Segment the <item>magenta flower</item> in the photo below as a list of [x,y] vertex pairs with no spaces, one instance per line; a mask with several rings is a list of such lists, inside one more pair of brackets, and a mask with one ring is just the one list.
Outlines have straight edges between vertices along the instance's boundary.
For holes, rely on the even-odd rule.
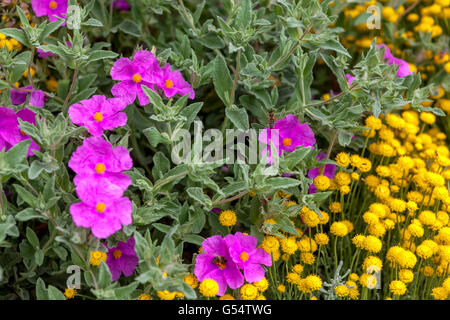
[[299,122],[297,118],[292,114],[288,114],[285,118],[277,121],[272,129],[266,128],[261,131],[258,138],[259,141],[268,145],[262,152],[262,156],[268,153],[268,162],[272,164],[273,160],[270,150],[270,140],[277,150],[280,157],[284,149],[287,152],[291,152],[295,150],[297,146],[301,146],[305,147],[312,146],[316,143],[314,133],[308,124]]
[[126,190],[131,184],[131,179],[126,175],[120,172],[132,169],[133,164],[128,150],[122,146],[118,146],[114,148],[111,144],[100,137],[92,137],[84,139],[83,144],[73,153],[68,165],[77,175],[74,179],[75,185],[78,185],[84,178],[89,177],[94,181],[101,180],[101,178],[106,178],[113,184],[120,187],[122,190]]
[[202,244],[202,253],[198,255],[197,254],[194,272],[199,281],[202,281],[206,279],[211,279],[216,281],[219,287],[218,296],[224,296],[228,286],[232,289],[236,289],[242,286],[244,282],[244,278],[239,269],[236,263],[235,263],[230,255],[227,244],[221,236],[215,235],[204,240]]
[[142,88],[143,85],[153,89],[155,84],[160,82],[161,75],[161,71],[157,60],[151,52],[141,50],[136,52],[131,62],[129,58],[121,58],[116,61],[113,66],[110,73],[113,80],[117,80],[121,81],[112,87],[111,91],[114,96],[123,99],[128,105],[134,102],[137,95],[140,105],[143,106],[149,104],[149,100]]
[[162,76],[161,81],[157,83],[158,87],[163,90],[165,95],[169,98],[173,97],[174,95],[178,94],[182,96],[189,94],[189,98],[192,99],[195,97],[195,93],[190,84],[184,80],[182,74],[177,70],[171,71],[171,67],[168,62],[161,70],[162,72]]
[[113,248],[109,248],[105,243],[105,245],[108,250],[106,264],[107,264],[112,275],[112,281],[115,281],[119,279],[122,273],[127,277],[131,276],[136,268],[139,262],[137,255],[134,248],[135,246],[135,240],[133,236],[125,242],[121,242],[119,241],[117,246]]
[[126,0],[114,0],[113,5],[114,9],[116,9],[122,11],[127,11],[131,9],[131,7]]
[[346,78],[347,76],[348,84],[351,85],[352,83],[355,79],[355,77],[354,77],[349,74],[345,74]]
[[64,19],[67,14],[68,6],[68,0],[32,0],[32,7],[37,17],[40,17],[46,15],[48,16],[50,22],[56,21],[60,18]]
[[39,57],[43,59],[47,59],[48,57],[57,56],[53,53],[49,52],[47,52],[39,48],[37,49],[38,57]]
[[[0,150],[8,150],[18,143],[24,140],[32,139],[27,135],[20,129],[18,121],[19,118],[24,121],[34,124],[36,123],[35,118],[35,114],[31,111],[27,109],[23,109],[17,112],[17,114],[11,109],[4,107],[0,107]],[[34,150],[38,151],[41,150],[39,146],[33,139],[27,151],[27,157],[34,155]]]
[[261,280],[265,275],[265,269],[260,265],[270,266],[272,265],[271,256],[263,248],[256,248],[257,244],[257,238],[255,237],[238,232],[234,235],[228,234],[224,239],[229,249],[230,256],[235,264],[236,263],[240,269],[244,270],[244,276],[246,281],[252,283]]
[[119,98],[114,98],[108,99],[104,96],[100,95],[94,95],[91,99],[83,100],[80,103],[72,105],[69,109],[68,113],[73,123],[81,126],[85,126],[93,136],[101,136],[104,130],[111,130],[118,127],[124,126],[127,122],[127,117],[125,113],[120,111],[126,108],[126,104]]
[[397,71],[397,76],[400,77],[404,77],[409,75],[412,74],[411,70],[410,70],[408,62],[405,61],[401,59],[394,57],[389,48],[384,44],[380,44],[376,46],[378,47],[376,48],[382,48],[382,46],[385,50],[384,55],[385,60],[388,65],[393,65],[391,64],[399,65],[399,69]]
[[7,151],[22,140],[21,135],[19,130],[17,116],[13,109],[8,108],[1,106],[0,109],[0,151]]
[[[324,167],[322,166],[312,169],[311,168],[308,172],[308,177],[312,179],[313,179],[320,175],[321,174],[318,170],[323,170],[322,174],[330,179],[334,178],[336,170],[336,165],[332,164],[326,164]],[[317,190],[313,183],[309,186],[308,194],[309,193],[315,193],[318,191]],[[320,161],[321,160],[325,158],[326,158],[326,154],[321,152],[316,156],[316,159]]]
[[[14,105],[19,105],[25,103],[28,95],[30,94],[30,96],[29,105],[37,107],[44,107],[45,101],[45,95],[43,91],[39,90],[35,90],[30,93],[30,92],[15,89],[11,89],[10,94],[11,103]],[[31,85],[30,86],[26,86],[19,89],[25,89],[29,90],[33,89]]]
[[89,177],[79,180],[76,190],[78,196],[83,202],[72,204],[70,208],[70,213],[76,226],[86,228],[90,228],[94,236],[98,238],[106,238],[122,228],[122,225],[128,225],[132,223],[132,202],[126,197],[122,197],[124,190],[120,187],[111,183],[108,179],[102,178],[95,180]]

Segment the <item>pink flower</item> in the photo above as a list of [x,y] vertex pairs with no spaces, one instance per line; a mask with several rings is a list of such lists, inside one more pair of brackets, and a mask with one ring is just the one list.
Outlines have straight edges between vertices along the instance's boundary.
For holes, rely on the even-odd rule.
[[355,79],[356,78],[352,76],[349,74],[344,75],[347,77],[348,83],[350,86],[352,83]]
[[268,162],[272,164],[273,160],[270,151],[270,140],[278,151],[280,157],[284,149],[287,152],[292,152],[299,146],[307,147],[312,146],[316,143],[314,133],[308,124],[299,122],[297,118],[292,114],[288,114],[285,118],[277,121],[272,129],[266,128],[261,131],[258,138],[259,141],[268,145],[262,152],[262,156],[268,153]]
[[[330,179],[334,178],[336,170],[336,165],[330,164],[326,164],[323,169],[322,168],[324,167],[322,166],[312,169],[311,168],[308,172],[308,177],[312,179],[313,179],[322,174],[325,176],[329,178]],[[308,193],[315,193],[318,191],[317,190],[313,183],[312,183],[309,188]],[[325,158],[326,158],[326,154],[321,152],[316,156],[316,159],[320,161],[321,160]],[[318,170],[323,170],[321,174]]]
[[122,190],[126,190],[131,184],[131,179],[121,171],[130,170],[133,164],[128,150],[122,146],[118,146],[114,148],[111,144],[100,137],[91,137],[84,139],[83,144],[73,153],[68,165],[77,175],[74,179],[75,186],[87,177],[91,177],[91,181],[99,181],[103,178],[107,179],[113,184],[120,187]]
[[120,111],[126,108],[126,104],[119,98],[114,98],[108,99],[104,96],[99,95],[95,95],[88,100],[84,100],[77,104],[72,105],[69,109],[69,115],[73,123],[81,126],[85,126],[93,136],[101,136],[104,130],[111,130],[118,127],[124,126],[127,122],[127,117],[125,113]]
[[221,236],[215,235],[204,240],[202,244],[202,254],[197,255],[195,265],[194,272],[199,281],[202,281],[206,279],[211,279],[216,281],[219,287],[218,296],[224,296],[228,286],[232,289],[236,289],[242,286],[244,282],[244,278],[239,270],[239,268],[230,255],[227,244]]
[[32,0],[32,7],[37,16],[39,17],[47,15],[51,23],[52,22],[57,21],[59,17],[64,19],[67,14],[68,6],[68,0]]
[[265,269],[260,265],[270,266],[272,265],[271,256],[263,248],[256,248],[257,244],[257,238],[255,237],[238,232],[234,235],[228,234],[224,239],[229,249],[230,256],[232,259],[244,273],[245,280],[250,283],[261,280],[265,275]]
[[183,96],[189,93],[189,98],[192,99],[195,97],[195,93],[190,84],[184,80],[182,74],[177,70],[171,71],[171,67],[168,62],[161,70],[162,72],[162,76],[161,81],[157,84],[159,88],[163,90],[165,95],[170,98],[177,94]]
[[376,48],[383,48],[385,49],[384,56],[385,59],[387,64],[390,65],[394,64],[400,66],[398,70],[397,71],[397,76],[400,77],[404,77],[409,75],[412,74],[412,73],[407,62],[401,59],[397,58],[395,58],[388,47],[384,44],[380,44],[376,46],[378,47]]
[[121,58],[116,61],[113,66],[110,73],[113,80],[117,80],[121,81],[112,87],[111,91],[114,96],[123,99],[128,105],[134,102],[137,95],[140,105],[143,106],[149,104],[149,100],[142,88],[143,85],[153,89],[155,84],[160,82],[161,75],[161,71],[157,60],[151,52],[141,50],[136,52],[131,62],[129,58]]
[[131,9],[131,7],[126,0],[114,0],[113,5],[114,8],[121,11],[127,11]]
[[[8,150],[18,143],[24,140],[32,139],[22,131],[19,126],[18,119],[34,124],[36,123],[35,118],[35,114],[27,108],[21,110],[16,113],[11,109],[4,107],[0,107],[0,150]],[[27,156],[31,156],[34,155],[34,150],[39,151],[40,149],[39,145],[33,140],[32,140],[27,153]]]
[[119,279],[122,273],[127,277],[131,276],[136,268],[139,262],[137,255],[134,248],[135,246],[135,241],[134,237],[130,237],[126,242],[121,242],[119,241],[117,246],[113,248],[109,248],[105,243],[106,248],[108,248],[107,258],[106,262],[112,275],[112,281],[115,281]]
[[[30,94],[30,96],[29,105],[37,107],[44,107],[45,101],[45,95],[43,91],[39,90],[35,90],[30,93],[30,92],[15,89],[11,89],[10,94],[11,103],[14,105],[19,105],[25,103],[28,95]],[[33,89],[31,85],[30,86],[26,86],[19,89],[25,89],[29,90]]]
[[126,197],[122,197],[124,190],[120,187],[111,183],[108,179],[102,178],[95,180],[90,177],[79,180],[76,190],[78,196],[83,202],[72,204],[70,208],[70,213],[76,226],[86,228],[90,228],[94,236],[98,238],[106,238],[122,228],[122,225],[128,225],[132,223],[132,202]]

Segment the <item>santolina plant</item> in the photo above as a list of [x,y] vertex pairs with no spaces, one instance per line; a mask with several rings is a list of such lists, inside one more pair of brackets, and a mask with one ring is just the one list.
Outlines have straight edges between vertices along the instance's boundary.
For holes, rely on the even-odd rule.
[[0,7],[0,299],[81,299],[172,300],[178,299],[263,300],[449,299],[450,293],[450,196],[449,103],[450,63],[448,44],[450,1],[363,1],[357,4],[346,1],[207,1],[123,0],[93,1],[3,1]]

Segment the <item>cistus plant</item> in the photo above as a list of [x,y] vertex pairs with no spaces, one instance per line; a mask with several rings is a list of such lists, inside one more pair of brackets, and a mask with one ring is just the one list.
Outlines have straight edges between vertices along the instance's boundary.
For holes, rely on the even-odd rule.
[[[1,299],[124,299],[128,300],[221,299],[447,299],[450,295],[450,223],[448,124],[449,61],[448,46],[448,1],[376,1],[244,0],[207,1],[191,0],[91,0],[21,1],[3,0],[0,6],[0,291]],[[380,19],[380,28],[369,28],[369,19]],[[409,32],[409,24],[421,19],[420,27]]]

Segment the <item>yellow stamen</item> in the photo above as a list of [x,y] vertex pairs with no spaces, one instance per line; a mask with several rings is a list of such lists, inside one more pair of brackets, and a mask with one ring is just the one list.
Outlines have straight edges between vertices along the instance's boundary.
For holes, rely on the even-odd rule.
[[134,74],[132,78],[132,80],[136,83],[140,83],[142,80],[142,76],[138,74]]
[[240,256],[241,260],[245,262],[246,261],[249,259],[249,255],[248,253],[244,251],[245,252],[242,252]]
[[292,144],[292,140],[289,138],[284,138],[282,142],[284,146],[288,146]]
[[171,88],[175,85],[174,84],[172,80],[166,80],[165,82],[165,86],[170,89]]
[[101,122],[103,119],[103,114],[101,112],[97,112],[94,114],[94,118],[97,122]]
[[122,252],[118,249],[116,249],[113,253],[113,257],[116,259],[118,259],[122,256]]
[[101,174],[105,172],[106,168],[104,164],[102,163],[98,163],[95,168],[95,171],[99,174]]
[[52,1],[49,3],[49,7],[54,10],[55,9],[59,6],[58,5],[56,1]]
[[97,204],[96,207],[96,211],[99,213],[103,213],[106,209],[106,205],[103,203],[101,202]]

